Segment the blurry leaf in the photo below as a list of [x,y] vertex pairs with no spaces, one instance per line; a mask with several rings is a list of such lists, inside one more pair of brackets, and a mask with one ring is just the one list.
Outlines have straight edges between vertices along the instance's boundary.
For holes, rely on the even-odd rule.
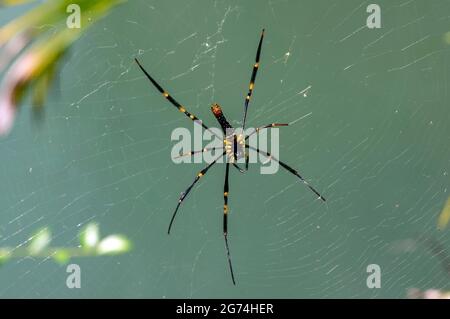
[[0,134],[7,133],[11,127],[13,122],[17,106],[23,96],[25,91],[34,80],[41,79],[42,75],[52,68],[63,52],[76,34],[70,32],[70,28],[56,35],[44,42],[40,42],[36,44],[30,49],[19,57],[7,72],[0,88]]
[[0,265],[1,265],[7,261],[9,260],[11,253],[9,249],[1,248],[0,249]]
[[34,88],[32,98],[32,105],[38,108],[42,108],[44,104],[46,96],[47,96],[50,86],[54,76],[56,66],[53,64],[49,66],[49,67],[42,75],[41,77],[37,78]]
[[34,235],[31,239],[28,249],[31,255],[34,255],[39,253],[46,248],[49,244],[51,240],[51,234],[48,228],[43,228]]
[[28,247],[19,247],[15,248],[7,247],[0,247],[0,266],[6,262],[13,258],[22,258],[26,256],[31,256],[35,258],[51,258],[56,262],[60,264],[67,264],[72,257],[93,257],[103,255],[112,255],[125,253],[131,249],[131,243],[124,235],[114,235],[108,236],[99,242],[99,225],[93,222],[86,225],[79,234],[81,245],[76,247],[50,247],[51,234],[48,228],[43,228],[30,238]]
[[35,0],[1,0],[0,3],[0,7],[7,6],[21,5],[22,4],[34,1],[37,1]]
[[71,256],[68,250],[64,249],[58,249],[54,254],[53,256],[52,256],[55,261],[60,264],[65,264],[70,260]]
[[119,235],[110,235],[102,240],[99,244],[97,248],[97,253],[101,255],[108,254],[117,254],[126,252],[130,250],[131,246],[131,245],[129,241],[126,237]]
[[98,243],[99,239],[99,228],[97,224],[95,223],[89,223],[85,228],[80,234],[80,242],[83,248],[88,249],[88,250],[96,247]]
[[450,197],[449,197],[446,202],[438,219],[438,229],[442,230],[446,228],[447,225],[450,220]]
[[407,298],[412,299],[450,299],[450,292],[437,289],[427,289],[423,291],[417,288],[409,288],[407,292]]
[[[6,73],[0,85],[0,135],[8,133],[12,126],[18,106],[28,89],[33,89],[33,102],[38,106],[43,105],[58,62],[69,47],[87,28],[104,15],[113,7],[124,0],[78,0],[77,3],[82,9],[81,17],[83,28],[78,28],[71,29],[67,27],[66,20],[68,16],[66,10],[67,6],[73,2],[72,0],[61,0],[59,1],[47,1],[37,6],[24,15],[15,19],[0,29],[0,48],[9,48],[6,54],[0,53],[0,70],[5,66],[10,64],[13,58],[17,58]],[[57,32],[49,34],[43,25],[55,25]],[[17,57],[20,51],[28,44],[37,39],[39,41]],[[26,38],[20,38],[13,43],[15,38],[21,34],[26,34]]]
[[25,31],[16,35],[9,41],[4,45],[0,47],[0,72],[3,72],[4,68],[8,67],[11,63],[24,48],[30,43],[31,39],[29,35]]
[[16,35],[24,32],[28,32],[33,37],[46,30],[38,27],[47,23],[54,24],[63,17],[65,10],[65,1],[47,1],[32,9],[20,17],[16,18],[0,29],[0,47]]
[[444,43],[448,45],[450,45],[450,31],[449,31],[445,33],[443,39],[444,37]]

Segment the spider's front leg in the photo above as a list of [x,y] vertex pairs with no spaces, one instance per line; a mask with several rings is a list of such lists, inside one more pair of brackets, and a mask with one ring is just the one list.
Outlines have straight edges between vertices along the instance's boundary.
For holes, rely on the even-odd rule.
[[[288,126],[290,124],[284,123],[272,123],[259,127],[258,126],[255,130],[245,137],[245,141],[248,141],[249,137],[259,132],[264,129],[278,127]],[[249,161],[249,155],[247,150],[248,146],[249,145],[246,145],[245,150],[245,170],[248,171]]]
[[254,135],[255,133],[259,133],[260,131],[264,129],[269,128],[280,127],[287,126],[290,124],[284,123],[273,123],[258,127],[255,130],[245,137],[246,142],[248,140],[250,136]]

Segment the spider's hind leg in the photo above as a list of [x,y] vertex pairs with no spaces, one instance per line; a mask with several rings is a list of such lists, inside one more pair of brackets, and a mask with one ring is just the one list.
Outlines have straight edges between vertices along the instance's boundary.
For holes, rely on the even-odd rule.
[[240,173],[244,173],[247,172],[243,169],[239,167],[240,166],[235,163],[233,163],[233,165]]
[[318,199],[322,200],[324,202],[327,200],[312,186],[301,176],[297,170],[291,167],[285,163],[276,158],[268,152],[267,151],[263,151],[258,148],[255,148],[246,144],[246,148],[252,149],[253,150],[259,153],[272,160],[274,160],[279,163],[282,167],[290,173],[298,177],[314,194],[318,196]]
[[232,265],[231,258],[228,241],[228,218],[227,220],[228,214],[228,206],[229,184],[229,164],[231,163],[227,163],[226,166],[225,178],[224,187],[224,199],[223,214],[224,212],[223,219],[223,233],[225,242],[227,257],[228,262],[232,281],[234,285],[236,284]]
[[194,180],[184,192],[182,192],[179,199],[175,210],[170,221],[167,233],[170,234],[171,229],[179,208],[192,189],[195,185],[200,179],[200,178],[204,176],[211,167],[216,163],[218,159],[225,155],[224,151],[221,156],[217,158],[211,163],[200,171],[196,176]]

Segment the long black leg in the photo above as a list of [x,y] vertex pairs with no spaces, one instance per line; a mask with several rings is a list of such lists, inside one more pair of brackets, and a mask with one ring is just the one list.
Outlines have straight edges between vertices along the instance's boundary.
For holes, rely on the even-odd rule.
[[246,153],[245,156],[245,170],[248,171],[249,163],[249,155],[247,151],[244,153]]
[[214,147],[212,148],[204,148],[201,150],[196,151],[192,151],[185,153],[179,155],[174,158],[180,158],[186,156],[191,156],[198,153],[202,153],[210,151],[221,150],[224,148],[222,147]]
[[285,163],[279,160],[273,156],[268,152],[257,149],[259,148],[254,148],[246,144],[246,148],[249,148],[258,152],[259,153],[276,161],[285,169],[291,173],[296,176],[314,193],[318,196],[318,198],[325,202],[327,200],[316,190],[299,174],[297,170],[294,169]]
[[[193,156],[194,154],[207,152],[210,151],[221,150],[224,148],[222,147],[214,147],[212,148],[205,148],[201,150],[197,151],[192,151],[185,153],[179,155],[174,158],[180,158],[186,156]],[[244,173],[244,170],[241,168],[235,163],[233,163],[233,165],[240,173]]]
[[223,213],[224,211],[223,220],[223,232],[225,243],[227,255],[228,262],[232,280],[232,281],[235,286],[235,279],[232,265],[230,252],[228,242],[228,228],[227,230],[228,222],[227,218],[228,214],[228,206],[229,184],[229,164],[231,163],[227,163],[226,166],[225,178],[224,187],[224,202]]
[[[272,123],[256,128],[255,130],[245,137],[246,142],[249,138],[251,136],[255,134],[260,132],[262,130],[267,128],[280,127],[287,126],[290,124],[282,123]],[[247,151],[245,153],[245,170],[248,171],[249,161],[249,155]]]
[[246,172],[235,163],[232,163],[235,168],[241,173],[242,173]]
[[217,158],[197,174],[194,180],[188,188],[183,192],[182,192],[175,210],[172,216],[168,229],[168,234],[170,234],[170,231],[175,218],[178,210],[181,204],[186,197],[192,189],[195,184],[199,181],[201,177],[203,177],[212,166],[216,163],[218,159],[225,155],[225,151],[221,156]]
[[243,171],[236,163],[237,159],[237,140],[237,136],[235,135],[233,135],[233,157],[231,159],[233,165],[239,172],[244,173],[244,169]]
[[253,67],[248,93],[245,99],[244,105],[243,126],[242,124],[243,130],[245,129],[247,114],[248,107],[253,91],[256,77],[260,62],[260,59],[262,44],[264,36],[265,31],[263,28],[261,35],[257,50],[255,61],[255,63]]
[[271,123],[257,128],[252,132],[248,135],[247,135],[245,139],[248,140],[248,138],[256,133],[258,133],[262,130],[267,128],[280,127],[287,126],[290,124],[284,123]]
[[159,92],[174,106],[181,112],[183,113],[194,122],[199,121],[200,121],[202,127],[217,136],[214,132],[210,130],[207,126],[194,115],[186,110],[184,106],[183,106],[177,101],[166,91],[162,88],[144,68],[140,63],[137,58],[135,58],[135,62],[137,63],[139,67],[145,75]]
[[237,135],[234,134],[233,137],[233,162],[236,162],[237,160]]

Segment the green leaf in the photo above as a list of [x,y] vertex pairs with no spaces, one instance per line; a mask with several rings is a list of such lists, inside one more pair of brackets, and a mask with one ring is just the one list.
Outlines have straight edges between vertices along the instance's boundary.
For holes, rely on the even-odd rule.
[[448,45],[450,45],[450,31],[449,31],[445,33],[443,39],[444,39],[444,43]]
[[60,264],[65,264],[69,261],[71,257],[69,251],[68,251],[65,249],[58,249],[54,254],[53,256],[52,256],[55,261]]
[[114,254],[118,254],[126,252],[130,250],[131,248],[131,244],[129,240],[125,237],[121,235],[110,235],[105,238],[98,244],[97,249],[97,253],[100,255]]
[[43,71],[42,75],[36,79],[34,85],[32,93],[32,105],[38,109],[41,109],[44,105],[45,100],[51,85],[54,75],[56,67],[57,61],[50,65],[49,65],[47,70]]
[[94,223],[89,223],[80,234],[80,243],[83,248],[87,250],[89,250],[94,248],[98,245],[100,235],[99,234],[99,229],[98,224]]
[[9,249],[4,248],[0,248],[0,265],[8,261],[11,255],[11,253]]
[[[26,93],[31,89],[33,102],[37,106],[43,106],[53,77],[51,73],[58,70],[56,65],[63,55],[69,48],[89,26],[106,14],[114,7],[124,1],[120,0],[78,0],[77,3],[83,10],[81,17],[83,28],[77,29],[71,29],[66,26],[67,13],[66,9],[68,5],[72,4],[73,0],[44,1],[21,16],[11,21],[0,29],[0,47],[12,47],[16,53],[13,55],[16,59],[7,56],[6,61],[0,61],[0,70],[11,64],[8,70],[0,81],[0,135],[6,135],[12,127],[16,112]],[[0,0],[0,5],[24,3],[28,0]],[[25,38],[27,47],[22,51],[25,44],[15,38],[22,33]],[[48,29],[41,26],[55,26],[55,32],[48,32]]]
[[34,1],[36,0],[1,0],[0,3],[0,7],[6,6],[10,6],[21,5],[30,2]]
[[444,230],[447,226],[450,220],[450,197],[449,197],[446,202],[439,216],[438,221],[438,229],[440,230]]
[[43,250],[50,244],[51,238],[51,233],[49,229],[48,228],[44,228],[40,230],[32,237],[29,245],[28,248],[30,255],[34,255],[38,254]]

